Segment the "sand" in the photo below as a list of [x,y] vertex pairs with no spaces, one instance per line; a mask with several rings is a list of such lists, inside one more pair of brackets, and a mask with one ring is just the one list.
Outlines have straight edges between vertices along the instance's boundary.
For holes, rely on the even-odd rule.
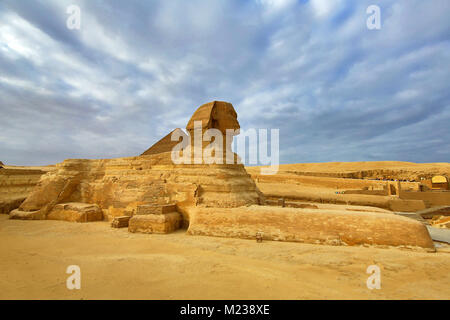
[[[112,229],[107,222],[75,223],[59,221],[31,221],[9,220],[7,215],[0,215],[0,269],[2,273],[0,280],[0,299],[450,299],[450,250],[446,248],[438,249],[437,253],[430,253],[396,249],[384,249],[369,247],[340,247],[281,242],[262,242],[247,240],[192,236],[186,235],[183,230],[167,235],[130,234],[126,229]],[[81,269],[81,290],[68,290],[66,286],[66,268],[70,265],[79,265]],[[381,267],[381,290],[368,290],[366,268],[373,263]]]

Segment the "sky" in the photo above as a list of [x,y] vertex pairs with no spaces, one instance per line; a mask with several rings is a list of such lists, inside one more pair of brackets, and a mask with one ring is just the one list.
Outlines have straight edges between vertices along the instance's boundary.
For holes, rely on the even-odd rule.
[[[138,155],[176,127],[184,128],[196,108],[209,101],[218,100],[232,102],[242,129],[279,129],[280,163],[352,161],[377,161],[450,162],[450,0],[369,0],[192,0],[148,1],[126,0],[0,0],[0,161],[12,165],[52,165],[68,158],[112,158]],[[366,8],[374,4],[380,7],[381,29],[368,30]],[[69,29],[67,7],[77,5],[80,9],[80,29]]]

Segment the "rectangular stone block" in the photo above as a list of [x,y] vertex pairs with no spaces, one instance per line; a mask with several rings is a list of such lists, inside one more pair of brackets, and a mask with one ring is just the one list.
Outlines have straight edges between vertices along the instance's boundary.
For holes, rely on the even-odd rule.
[[137,232],[144,233],[169,233],[174,231],[180,228],[181,220],[181,215],[177,212],[173,212],[165,214],[155,214],[135,215],[129,220],[128,231],[133,233]]
[[156,215],[160,215],[177,211],[176,207],[177,206],[172,204],[168,205],[167,205],[147,204],[149,205],[139,205],[137,208],[136,214],[139,215],[147,215],[151,214]]
[[396,199],[392,199],[390,200],[389,201],[389,206],[392,211],[403,212],[414,212],[418,211],[423,210],[426,208],[424,201],[420,200],[410,200]]
[[122,216],[118,217],[115,217],[110,225],[114,228],[119,228],[128,227],[130,218],[132,218],[129,216]]

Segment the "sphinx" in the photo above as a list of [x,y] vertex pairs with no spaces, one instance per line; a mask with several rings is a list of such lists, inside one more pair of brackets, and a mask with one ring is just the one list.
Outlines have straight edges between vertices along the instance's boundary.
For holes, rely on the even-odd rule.
[[[199,146],[207,149],[211,141],[195,141],[195,130],[201,131],[202,137],[210,128],[222,133],[214,138],[224,140],[218,144],[222,157],[237,159],[237,155],[231,150],[230,132],[239,133],[240,127],[236,112],[231,103],[219,101],[213,101],[200,106],[194,113],[186,126],[187,134],[178,128],[167,135],[139,156],[111,159],[92,160],[84,159],[68,159],[56,165],[56,170],[46,173],[20,207],[9,214],[11,219],[51,219],[84,222],[101,220],[112,221],[125,216],[130,232],[165,233],[184,228],[188,234],[253,239],[263,236],[264,240],[273,240],[338,245],[364,245],[399,246],[432,250],[434,246],[425,226],[417,221],[387,213],[373,212],[355,212],[340,210],[320,210],[308,208],[287,208],[266,206],[264,197],[240,161],[218,163],[209,161],[203,152],[195,153]],[[191,147],[188,156],[195,160],[189,163],[174,163],[173,158],[174,149],[180,142],[178,138],[187,138]]]

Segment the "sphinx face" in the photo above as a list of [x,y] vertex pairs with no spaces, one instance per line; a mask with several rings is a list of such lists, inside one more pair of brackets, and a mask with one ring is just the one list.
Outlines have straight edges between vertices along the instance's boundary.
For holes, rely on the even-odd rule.
[[213,119],[212,127],[218,129],[225,134],[227,129],[237,130],[236,133],[237,135],[239,132],[240,126],[237,118],[237,114],[232,105],[232,104],[225,102],[220,102],[215,102],[215,107],[212,113],[212,121]]

